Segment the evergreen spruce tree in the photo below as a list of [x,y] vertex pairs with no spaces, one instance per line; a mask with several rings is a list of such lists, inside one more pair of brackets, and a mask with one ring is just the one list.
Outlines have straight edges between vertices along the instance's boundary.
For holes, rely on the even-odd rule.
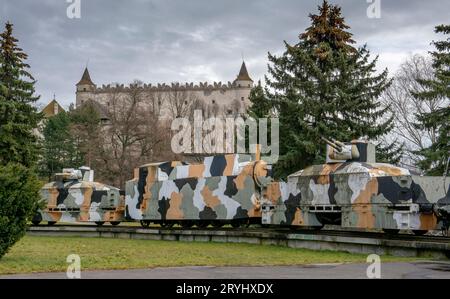
[[414,94],[418,99],[425,100],[432,98],[442,98],[447,99],[446,106],[433,112],[420,115],[418,115],[419,127],[438,129],[439,134],[435,142],[429,147],[419,152],[424,158],[418,166],[423,169],[430,175],[448,175],[448,163],[450,155],[450,108],[448,105],[450,97],[450,25],[440,25],[435,28],[435,33],[441,33],[447,36],[445,40],[433,42],[436,51],[431,52],[435,74],[435,80],[418,80],[418,82],[427,90],[423,92]]
[[74,141],[77,145],[77,147],[80,152],[82,159],[87,166],[102,169],[104,165],[104,161],[100,161],[103,151],[103,145],[101,135],[101,121],[99,113],[91,102],[88,102],[81,106],[75,109],[70,112],[71,126],[71,134],[74,138]]
[[0,259],[19,239],[25,235],[27,223],[34,215],[38,206],[39,190],[41,185],[35,173],[34,169],[26,167],[17,163],[9,163],[6,165],[0,165]]
[[391,129],[392,117],[382,122],[381,117],[385,116],[389,107],[382,108],[378,100],[379,95],[391,84],[387,77],[387,70],[375,75],[377,58],[371,60],[367,47],[354,48],[355,43],[342,16],[340,7],[331,5],[324,0],[317,15],[311,14],[311,26],[300,36],[298,44],[292,45],[285,42],[286,51],[278,57],[269,53],[269,73],[270,77],[266,77],[268,99],[278,112],[280,120],[280,161],[275,167],[275,176],[282,177],[314,163],[323,163],[325,156],[325,145],[320,142],[320,136],[332,137],[343,141],[347,141],[364,136],[374,139],[385,134]]
[[[272,118],[276,116],[276,112],[273,106],[271,101],[267,97],[267,92],[262,86],[260,80],[257,85],[253,87],[250,93],[249,98],[251,105],[247,112],[246,116],[254,119],[258,123],[257,130],[257,141],[259,145],[264,146],[265,142],[267,142],[267,146],[272,145],[271,135],[272,131]],[[267,119],[267,130],[264,132],[260,132],[260,127],[259,119]],[[245,142],[250,146],[250,133],[248,128],[246,128]],[[261,134],[267,135],[267,139],[264,143],[260,140]],[[264,151],[264,147],[259,150]],[[266,152],[262,153],[266,155]]]
[[17,40],[12,35],[12,27],[11,23],[6,23],[5,31],[0,34],[0,258],[7,252],[9,248],[25,234],[27,221],[35,213],[38,206],[39,194],[39,183],[34,168],[37,158],[37,139],[33,132],[37,126],[41,116],[32,105],[39,98],[34,93],[34,79],[28,71],[29,66],[25,62],[27,56],[17,45]]
[[33,132],[33,129],[37,128],[41,116],[33,105],[40,97],[34,95],[35,91],[34,87],[35,81],[31,74],[28,72],[29,66],[25,61],[28,57],[17,44],[18,40],[12,36],[13,25],[8,22],[5,27],[5,31],[0,34],[0,164],[6,164],[9,162],[16,162],[28,167],[33,166],[37,159],[37,138]]
[[398,164],[401,162],[404,152],[404,143],[399,142],[396,138],[392,143],[386,144],[386,142],[380,142],[376,144],[375,145],[377,150],[376,155],[377,162],[382,163]]
[[47,177],[49,181],[55,172],[59,172],[64,168],[76,168],[83,165],[83,159],[77,146],[76,140],[71,133],[71,129],[72,123],[69,114],[65,112],[61,112],[46,121],[43,132],[44,139],[42,143],[42,158],[40,162],[40,175]]
[[272,108],[272,104],[268,99],[265,92],[262,86],[260,81],[257,86],[253,87],[251,91],[249,96],[249,100],[251,104],[251,106],[248,111],[249,116],[255,119],[264,118],[270,117],[270,115]]

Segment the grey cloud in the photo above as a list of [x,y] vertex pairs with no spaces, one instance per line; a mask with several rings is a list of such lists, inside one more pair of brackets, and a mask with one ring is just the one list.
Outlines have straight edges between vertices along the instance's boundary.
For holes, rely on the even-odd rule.
[[[55,92],[58,99],[66,106],[75,99],[75,87],[88,60],[92,78],[97,85],[117,82],[128,83],[135,79],[153,83],[180,81],[207,81],[218,80],[224,82],[233,80],[239,70],[242,52],[254,80],[262,79],[266,71],[267,52],[280,53],[283,49],[283,41],[296,42],[298,34],[309,26],[309,13],[317,11],[316,7],[322,1],[274,0],[189,0],[120,1],[102,0],[82,0],[82,16],[80,20],[66,18],[67,0],[2,0],[0,7],[0,22],[9,20],[15,24],[15,34],[20,40],[20,45],[29,55],[32,72],[38,81],[37,92],[42,95],[41,102],[47,102]],[[368,19],[366,15],[368,4],[366,0],[330,1],[339,4],[359,46],[367,42],[372,53],[380,55],[380,68],[388,67],[392,72],[409,53],[424,52],[431,50],[430,41],[437,38],[432,31],[434,26],[448,21],[449,0],[415,1],[395,1],[381,0],[382,19]]]

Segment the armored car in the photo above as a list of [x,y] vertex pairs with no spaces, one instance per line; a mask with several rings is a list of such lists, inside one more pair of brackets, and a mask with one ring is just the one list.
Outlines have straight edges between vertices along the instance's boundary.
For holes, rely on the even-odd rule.
[[102,225],[106,222],[116,225],[120,223],[123,219],[124,213],[124,197],[118,188],[99,183],[94,181],[94,171],[87,167],[82,167],[79,169],[63,169],[64,172],[55,174],[55,180],[43,186],[41,190],[41,196],[44,202],[44,208],[38,211],[32,220],[33,224],[37,225],[42,221],[46,221],[50,226],[58,222],[94,222],[98,225]]
[[253,222],[260,223],[261,215],[261,200],[260,186],[270,179],[268,166],[263,160],[253,160],[251,155],[230,154],[205,157],[201,163],[188,163],[176,161],[143,165],[135,170],[134,178],[126,183],[126,218],[130,220],[139,220],[144,227],[153,223],[159,224],[164,227],[179,224],[186,228],[195,225],[205,227],[209,225],[220,226],[224,224],[230,224],[236,227]]
[[450,212],[449,186],[450,178],[417,176],[411,174],[409,170],[389,164],[377,163],[375,159],[375,145],[365,140],[355,140],[348,143],[344,143],[334,140],[323,139],[327,143],[326,158],[326,163],[321,165],[314,165],[290,175],[286,182],[270,182],[263,191],[262,216],[262,224],[320,228],[327,224],[339,225],[345,228],[374,229],[382,229],[390,233],[396,233],[400,230],[410,230],[419,235],[431,230],[442,228],[448,229],[448,212]]

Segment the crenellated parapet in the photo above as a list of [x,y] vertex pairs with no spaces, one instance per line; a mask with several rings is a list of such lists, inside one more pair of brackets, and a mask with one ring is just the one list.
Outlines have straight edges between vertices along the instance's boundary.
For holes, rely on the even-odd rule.
[[[177,83],[165,84],[167,83],[149,84],[142,84],[142,90],[150,92],[159,92],[182,91],[222,91],[233,90],[247,87],[241,87],[234,83],[229,81],[225,84],[221,82],[213,82],[212,84],[207,82],[201,82],[197,84],[192,82],[183,84]],[[122,84],[104,84],[100,87],[96,88],[95,92],[98,93],[125,92],[126,92],[139,86],[135,84],[126,85]]]

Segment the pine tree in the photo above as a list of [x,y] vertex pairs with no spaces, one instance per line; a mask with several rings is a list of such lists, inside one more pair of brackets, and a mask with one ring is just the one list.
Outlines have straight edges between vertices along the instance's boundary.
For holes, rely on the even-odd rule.
[[[417,116],[419,121],[418,127],[437,129],[439,135],[434,143],[429,147],[419,152],[424,158],[418,166],[423,169],[430,175],[448,175],[448,164],[450,153],[450,109],[448,100],[450,99],[450,37],[447,37],[445,40],[433,42],[436,51],[431,52],[435,74],[435,80],[418,80],[418,82],[427,90],[423,92],[414,94],[418,99],[426,101],[427,99],[438,98],[442,98],[447,99],[446,106],[433,112],[420,115]],[[450,35],[450,25],[440,25],[435,28],[435,32]]]
[[[79,107],[71,111],[70,116],[72,125],[70,130],[71,134],[75,138],[75,142],[87,166],[91,167],[102,168],[103,165],[98,165],[98,161],[102,153],[101,123],[100,115],[94,106],[90,101]],[[102,160],[100,163],[104,163]]]
[[44,139],[42,143],[42,157],[40,163],[40,174],[46,177],[50,180],[54,173],[59,172],[64,168],[76,168],[82,166],[83,160],[74,137],[72,136],[71,131],[72,122],[70,116],[64,111],[46,120],[43,132]]
[[20,238],[24,236],[26,232],[27,222],[33,217],[38,206],[39,190],[41,184],[37,178],[34,169],[25,167],[17,163],[9,163],[6,165],[0,165],[0,260],[8,251]]
[[252,89],[249,96],[249,100],[251,104],[251,106],[248,111],[249,116],[255,119],[264,118],[269,117],[272,109],[272,104],[267,98],[264,89],[259,81],[259,84]]
[[377,149],[376,156],[377,162],[382,163],[398,164],[401,162],[404,152],[404,143],[400,143],[396,138],[394,142],[386,144],[387,143],[383,141],[376,144],[375,145]]
[[37,139],[33,132],[37,126],[41,116],[32,105],[39,98],[34,95],[34,79],[27,70],[29,66],[25,63],[27,56],[17,45],[17,40],[12,35],[12,27],[11,23],[6,23],[6,30],[0,34],[0,258],[7,252],[9,248],[25,234],[27,222],[35,212],[38,206],[40,184],[35,173],[34,167],[37,159]]
[[17,44],[18,40],[12,36],[13,25],[8,22],[5,27],[5,31],[0,34],[0,164],[6,164],[9,162],[16,162],[28,167],[33,165],[37,159],[37,138],[33,133],[33,129],[37,128],[41,116],[33,105],[40,97],[34,95],[35,90],[34,87],[35,81],[31,74],[28,72],[29,66],[25,61],[28,57]]
[[344,23],[340,7],[331,5],[326,0],[319,8],[319,15],[310,14],[312,25],[300,36],[298,44],[292,45],[285,42],[286,51],[278,57],[269,53],[269,76],[265,78],[270,91],[267,95],[269,100],[279,113],[280,123],[280,161],[275,167],[275,174],[281,177],[314,163],[324,163],[325,147],[320,141],[320,136],[331,137],[345,141],[365,136],[373,140],[391,130],[392,117],[382,122],[381,117],[386,115],[389,107],[382,108],[378,100],[379,95],[391,84],[387,77],[387,70],[375,75],[377,58],[370,60],[370,54],[366,46],[355,48],[351,33],[346,30],[350,27]]
[[[276,116],[271,101],[266,97],[267,92],[262,86],[260,80],[257,86],[253,87],[250,93],[249,98],[251,105],[247,111],[247,115],[244,117],[249,117],[254,119],[257,124],[257,141],[259,145],[264,146],[272,146],[272,142],[271,138],[272,132],[272,118]],[[260,119],[267,119],[267,130],[264,132],[260,132]],[[249,128],[246,128],[245,137],[245,141],[250,147],[250,135]],[[267,135],[267,138],[264,142],[260,140],[261,134]],[[264,152],[264,148],[260,148],[263,150],[263,154],[266,154],[268,152]]]

